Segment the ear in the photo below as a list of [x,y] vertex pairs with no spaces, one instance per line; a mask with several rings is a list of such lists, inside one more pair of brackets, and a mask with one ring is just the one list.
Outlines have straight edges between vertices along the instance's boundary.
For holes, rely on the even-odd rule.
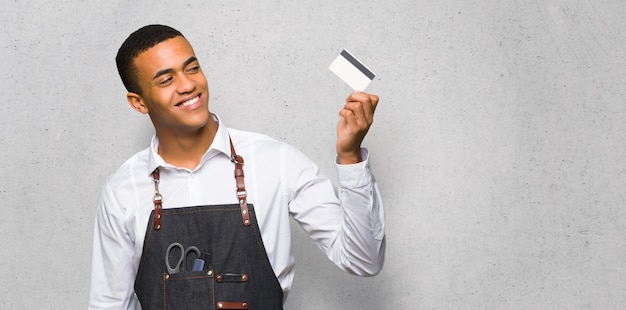
[[127,98],[128,102],[133,109],[143,114],[147,114],[148,112],[148,108],[145,104],[142,98],[139,94],[131,92],[127,92]]

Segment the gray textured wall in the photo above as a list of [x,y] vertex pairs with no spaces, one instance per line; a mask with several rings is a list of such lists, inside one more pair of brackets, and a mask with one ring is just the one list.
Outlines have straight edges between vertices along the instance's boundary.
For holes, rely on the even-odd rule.
[[355,278],[339,272],[294,226],[298,274],[287,309],[622,309],[626,307],[626,216],[625,202],[626,160],[624,85],[626,81],[624,66],[626,2],[620,0],[576,1],[415,0],[339,1],[43,1],[5,1],[0,11],[2,68],[0,72],[0,233],[0,309],[83,309],[86,305],[90,266],[92,229],[96,199],[105,177],[133,153],[147,146],[152,132],[150,121],[129,108],[112,59],[127,34],[147,23],[167,23],[183,31],[194,45],[211,85],[211,106],[231,127],[262,132],[298,146],[332,176],[336,114],[350,90],[326,69],[340,50],[347,47],[379,75],[368,90],[382,97],[375,123],[366,142],[383,194],[387,216],[387,262],[378,278]]

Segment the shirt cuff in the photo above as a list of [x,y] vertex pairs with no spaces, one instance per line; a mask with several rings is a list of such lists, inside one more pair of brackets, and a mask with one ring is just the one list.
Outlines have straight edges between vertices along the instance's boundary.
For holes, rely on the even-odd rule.
[[348,164],[346,165],[338,163],[338,156],[335,157],[335,163],[337,171],[337,178],[340,187],[351,188],[358,188],[370,185],[372,179],[369,158],[369,151],[365,148],[361,148],[361,155],[362,161],[355,164]]

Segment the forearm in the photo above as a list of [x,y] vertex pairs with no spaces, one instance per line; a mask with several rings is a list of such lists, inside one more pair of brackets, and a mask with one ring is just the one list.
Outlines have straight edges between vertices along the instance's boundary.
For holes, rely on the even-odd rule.
[[321,175],[316,165],[292,148],[288,148],[281,163],[284,181],[289,198],[289,209],[291,214],[313,240],[339,268],[357,275],[376,275],[382,267],[384,258],[384,212],[378,188],[369,168],[369,159],[366,149],[362,153],[363,161],[352,165],[337,165],[337,173],[340,193],[336,193],[329,179]]
[[[366,166],[358,169],[341,165],[337,166],[339,182],[339,197],[343,211],[342,227],[328,252],[329,258],[339,265],[343,269],[354,274],[362,276],[369,276],[377,274],[382,268],[384,260],[384,211],[378,187],[369,167],[369,160],[359,164]],[[362,157],[367,158],[367,153]]]

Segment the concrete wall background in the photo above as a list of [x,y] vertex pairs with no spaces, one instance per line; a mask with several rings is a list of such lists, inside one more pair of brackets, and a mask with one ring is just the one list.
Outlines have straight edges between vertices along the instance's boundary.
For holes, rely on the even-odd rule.
[[263,132],[299,147],[331,175],[337,113],[350,90],[326,68],[343,47],[349,49],[379,75],[367,91],[379,94],[382,100],[366,143],[372,154],[372,165],[382,190],[387,216],[387,257],[385,269],[377,278],[357,278],[338,272],[299,229],[294,226],[298,275],[286,309],[620,309],[626,307],[626,218],[624,185],[626,181],[626,108],[624,104],[626,2],[611,0],[588,1],[462,0],[295,1],[25,1],[3,1],[0,12],[2,69],[0,75],[0,235],[2,246],[0,257],[0,309],[80,309],[86,306],[90,267],[92,229],[96,199],[105,178],[129,156],[148,145],[152,130],[149,120],[129,108],[113,62],[118,47],[129,33],[148,23],[166,23],[184,32],[194,46],[211,84],[211,106],[230,127]]

